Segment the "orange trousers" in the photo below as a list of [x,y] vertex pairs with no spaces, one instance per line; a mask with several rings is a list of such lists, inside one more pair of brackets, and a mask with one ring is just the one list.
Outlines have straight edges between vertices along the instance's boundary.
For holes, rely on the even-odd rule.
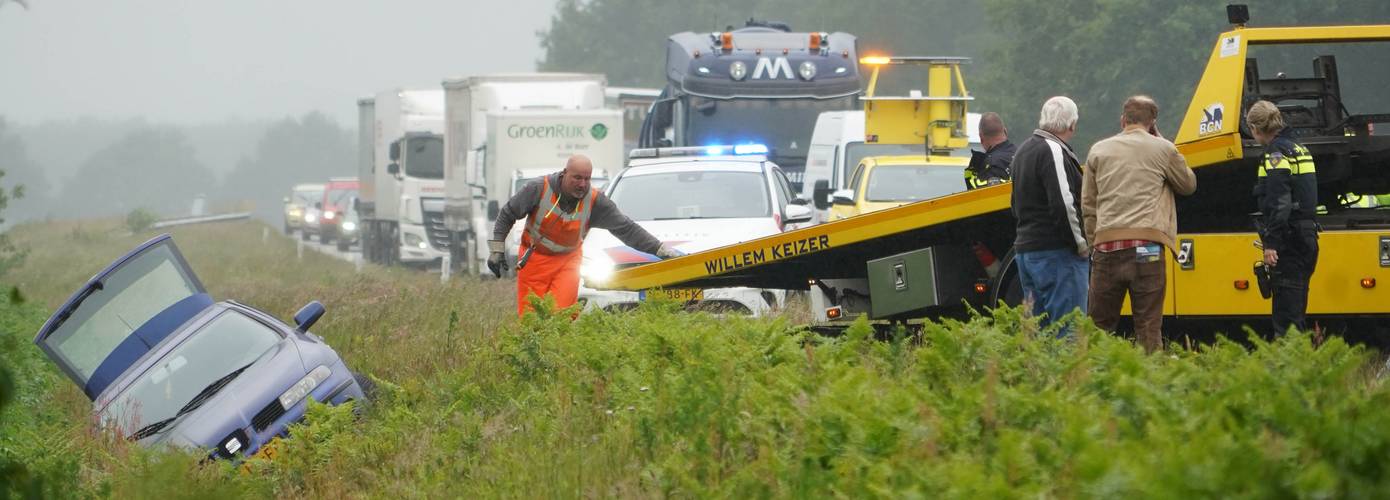
[[[548,294],[552,296],[557,310],[566,308],[576,303],[580,278],[580,267],[582,260],[582,250],[577,249],[566,254],[548,255],[538,252],[533,252],[525,266],[518,270],[517,283],[517,304],[519,317],[532,308],[527,296],[534,294],[539,297],[544,297]],[[524,256],[525,250],[524,246],[518,254]]]

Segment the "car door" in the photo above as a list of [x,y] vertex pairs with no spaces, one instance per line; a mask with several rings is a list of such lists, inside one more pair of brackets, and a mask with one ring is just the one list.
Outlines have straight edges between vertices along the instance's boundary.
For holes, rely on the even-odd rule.
[[175,245],[171,237],[166,234],[150,240],[116,260],[75,292],[45,323],[36,336],[35,342],[92,400],[142,357],[187,321],[214,304],[212,300]]

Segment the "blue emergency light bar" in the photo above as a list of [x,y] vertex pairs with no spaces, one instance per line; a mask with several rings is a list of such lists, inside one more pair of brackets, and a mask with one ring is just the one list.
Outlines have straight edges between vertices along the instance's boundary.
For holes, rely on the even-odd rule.
[[766,155],[770,153],[770,149],[764,144],[742,144],[740,145],[715,145],[699,147],[678,147],[633,149],[628,157],[633,159],[702,156],[741,156]]

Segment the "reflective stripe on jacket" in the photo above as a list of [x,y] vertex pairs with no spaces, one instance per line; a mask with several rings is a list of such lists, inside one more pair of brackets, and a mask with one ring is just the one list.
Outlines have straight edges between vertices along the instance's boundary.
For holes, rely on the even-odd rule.
[[1293,229],[1291,222],[1314,220],[1318,204],[1316,170],[1313,157],[1307,148],[1295,142],[1285,133],[1281,133],[1265,150],[1254,190],[1262,221],[1260,235],[1265,249],[1283,250],[1285,240]]
[[522,239],[522,245],[526,247],[535,247],[542,254],[562,254],[571,252],[579,248],[589,229],[589,221],[597,191],[591,188],[589,195],[579,201],[573,212],[566,212],[560,208],[560,193],[552,188],[549,177],[545,177],[539,204],[528,218],[527,227]]

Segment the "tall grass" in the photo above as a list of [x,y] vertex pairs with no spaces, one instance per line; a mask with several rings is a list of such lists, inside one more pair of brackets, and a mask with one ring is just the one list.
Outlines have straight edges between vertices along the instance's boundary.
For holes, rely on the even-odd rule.
[[810,497],[1187,497],[1200,496],[1375,497],[1390,489],[1390,390],[1371,374],[1372,354],[1334,338],[1316,347],[1299,335],[1247,347],[1223,340],[1197,350],[1153,357],[1084,323],[1076,341],[1058,341],[1016,310],[1001,309],[961,322],[929,323],[920,334],[879,341],[865,322],[832,339],[811,335],[784,318],[746,319],[682,313],[660,302],[624,314],[586,313],[574,322],[542,305],[538,313],[516,322],[510,283],[462,280],[441,286],[436,275],[369,267],[359,275],[350,264],[307,252],[298,262],[292,241],[274,237],[262,244],[260,225],[237,224],[179,229],[174,237],[216,298],[239,300],[285,318],[307,300],[321,299],[330,311],[316,328],[355,368],[377,379],[381,388],[360,419],[345,408],[314,407],[275,461],[249,460],[244,469],[227,464],[198,465],[197,455],[135,448],[91,429],[84,398],[28,342],[38,322],[84,278],[149,235],[124,236],[118,222],[19,227],[14,238],[32,249],[30,260],[5,279],[22,287],[32,302],[3,308],[3,362],[25,376],[17,402],[0,414],[0,458],[21,461],[57,495],[140,497],[275,496],[342,497]]

